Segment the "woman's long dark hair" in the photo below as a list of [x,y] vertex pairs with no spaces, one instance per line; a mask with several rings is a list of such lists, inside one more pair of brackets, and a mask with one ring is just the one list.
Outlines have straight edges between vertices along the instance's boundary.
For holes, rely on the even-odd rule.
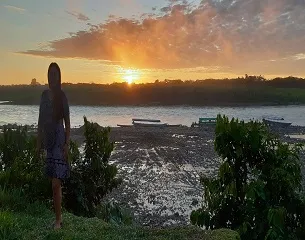
[[61,72],[60,68],[57,63],[53,62],[49,65],[48,72],[48,80],[49,86],[51,85],[49,75],[50,71],[53,67],[57,69],[59,76],[59,80],[57,84],[51,89],[53,93],[53,120],[57,122],[58,121],[62,119],[63,119],[64,115],[63,102],[63,93],[61,89]]

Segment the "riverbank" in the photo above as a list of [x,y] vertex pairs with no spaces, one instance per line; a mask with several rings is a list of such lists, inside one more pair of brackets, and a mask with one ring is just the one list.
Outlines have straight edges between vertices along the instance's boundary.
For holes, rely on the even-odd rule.
[[[214,150],[215,127],[210,125],[203,128],[177,127],[169,128],[137,128],[133,127],[119,128],[111,128],[110,140],[115,142],[115,148],[110,159],[111,164],[116,164],[119,170],[118,174],[123,179],[123,183],[106,197],[104,201],[113,201],[131,212],[135,220],[139,225],[153,227],[159,227],[186,226],[190,224],[190,215],[192,211],[200,207],[202,199],[203,188],[200,182],[200,175],[212,177],[216,174],[221,161]],[[289,143],[305,143],[305,127],[290,126],[284,129],[273,129],[273,132],[279,135],[282,140]],[[84,135],[83,128],[73,128],[71,131],[71,137],[78,145],[81,150],[84,143]],[[303,176],[305,176],[305,154],[303,151],[300,156],[301,160]],[[32,129],[34,135],[36,129]]]
[[[201,129],[197,128],[182,127],[176,128],[112,128],[110,139],[115,142],[115,149],[111,157],[111,163],[116,164],[119,169],[119,174],[123,179],[123,183],[106,197],[105,201],[112,200],[132,212],[136,221],[143,226],[159,227],[178,226],[185,226],[190,223],[189,219],[192,210],[199,208],[202,200],[203,187],[200,182],[200,174],[211,177],[216,175],[220,161],[214,150],[214,141],[215,135],[213,126],[208,126]],[[305,141],[302,137],[305,133],[305,127],[296,127],[292,126],[285,129],[277,129],[273,131],[284,141],[291,143],[305,143]],[[74,129],[72,132],[72,137],[80,146],[83,142],[83,134],[82,129]],[[305,176],[305,156],[302,152],[302,170]],[[293,137],[288,136],[297,136],[297,138]]]

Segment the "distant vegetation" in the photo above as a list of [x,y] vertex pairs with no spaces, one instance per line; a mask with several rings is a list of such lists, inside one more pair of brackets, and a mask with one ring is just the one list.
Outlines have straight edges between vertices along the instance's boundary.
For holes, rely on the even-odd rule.
[[[123,105],[129,106],[140,105],[163,105],[167,106],[176,105],[205,106],[223,106],[274,105],[305,104],[305,79],[292,77],[282,78],[276,78],[272,80],[267,80],[260,76],[247,76],[235,79],[203,80],[189,81],[173,80],[155,81],[155,83],[140,84],[128,85],[127,83],[99,84],[63,84],[63,87],[69,98],[70,104],[75,105],[110,105],[114,106]],[[35,84],[30,85],[0,86],[0,101],[11,101],[15,104],[25,104],[30,105],[39,103],[41,92],[48,86]]]

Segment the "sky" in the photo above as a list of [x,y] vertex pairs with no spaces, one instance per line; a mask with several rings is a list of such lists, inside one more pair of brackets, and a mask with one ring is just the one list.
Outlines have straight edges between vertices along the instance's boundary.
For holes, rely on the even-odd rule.
[[167,79],[193,80],[211,78],[228,78],[247,75],[261,75],[267,78],[291,76],[305,77],[305,0],[110,0],[26,0],[0,0],[0,57],[1,85],[14,84],[29,84],[34,77],[41,83],[46,83],[48,65],[52,62],[57,62],[61,67],[63,82],[78,83],[108,83],[125,81],[139,83]]

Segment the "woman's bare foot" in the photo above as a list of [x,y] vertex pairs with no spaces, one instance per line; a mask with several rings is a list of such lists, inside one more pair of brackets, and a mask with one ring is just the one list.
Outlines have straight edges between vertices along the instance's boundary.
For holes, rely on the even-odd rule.
[[62,222],[55,222],[53,225],[54,230],[57,230],[62,228]]

